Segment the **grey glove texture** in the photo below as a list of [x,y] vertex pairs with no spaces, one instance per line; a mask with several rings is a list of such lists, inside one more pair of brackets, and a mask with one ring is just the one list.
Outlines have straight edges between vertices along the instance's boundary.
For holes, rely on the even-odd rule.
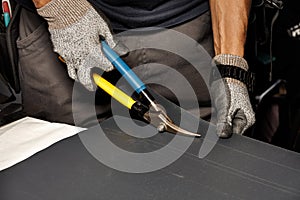
[[[240,81],[232,78],[226,78],[226,77],[215,81],[211,84],[211,88],[212,100],[217,111],[217,132],[218,136],[222,138],[226,138],[230,137],[234,133],[239,134],[243,134],[249,127],[253,125],[255,121],[255,117],[250,101],[246,85]],[[239,67],[245,70],[248,70],[248,65],[245,59],[237,56],[225,54],[222,54],[214,57],[214,61],[219,64],[228,65]]]
[[51,40],[54,47],[54,51],[63,57],[67,65],[69,76],[73,79],[77,80],[83,84],[90,91],[97,89],[91,77],[91,68],[98,67],[105,71],[109,71],[113,69],[112,65],[106,57],[102,54],[100,39],[100,35],[104,37],[110,47],[116,50],[119,55],[123,55],[128,52],[127,48],[119,42],[114,39],[108,24],[98,12],[85,0],[53,0],[41,8],[37,10],[42,17],[47,20],[49,27],[49,31],[51,35]]

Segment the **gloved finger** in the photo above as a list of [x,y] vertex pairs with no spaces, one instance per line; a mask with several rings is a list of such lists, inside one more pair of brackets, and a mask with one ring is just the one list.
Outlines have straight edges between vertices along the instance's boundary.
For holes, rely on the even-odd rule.
[[255,114],[253,110],[252,111],[251,107],[249,107],[250,109],[245,110],[245,115],[247,122],[247,124],[245,126],[243,132],[242,130],[242,134],[250,127],[255,123]]
[[79,80],[78,79],[77,75],[76,70],[73,64],[71,63],[66,62],[67,68],[68,73],[69,77],[75,80]]
[[110,47],[120,56],[124,56],[128,54],[129,52],[129,51],[128,47],[121,42],[117,37],[113,37],[110,35],[107,37],[106,37],[102,35],[100,35],[100,40],[105,40]]
[[230,105],[229,101],[228,96],[226,93],[227,89],[222,80],[217,80],[212,83],[212,94],[214,105],[216,109],[217,113],[217,135],[221,138],[227,138],[231,136],[232,134],[231,120],[232,120],[231,116],[229,114],[229,109]]
[[105,71],[110,71],[114,68],[110,61],[109,61],[103,53],[101,47],[101,45],[95,45],[94,47],[90,49],[90,53],[89,54],[85,59],[83,63],[83,66],[87,68],[88,67],[93,68],[91,67],[96,67],[101,69]]
[[94,91],[98,88],[97,87],[92,78],[91,73],[91,68],[86,68],[83,67],[79,68],[79,69],[77,73],[78,77],[78,81],[88,90],[90,91]]
[[114,40],[116,44],[114,48],[113,46],[113,50],[120,56],[124,56],[128,55],[129,51],[128,47],[118,39],[116,37]]
[[231,136],[232,134],[231,118],[232,117],[228,115],[228,110],[226,106],[225,105],[223,106],[217,110],[217,135],[221,138],[227,138]]
[[232,121],[232,127],[233,133],[239,134],[243,134],[245,130],[245,128],[247,125],[247,119],[245,114],[243,110],[238,110],[235,114]]
[[91,75],[91,69],[95,67],[99,68],[105,71],[110,71],[114,68],[112,64],[110,62],[102,53],[100,45],[97,45],[92,48],[90,48],[90,52],[88,56],[86,57],[82,63],[82,66],[80,66],[77,72],[78,79],[85,87],[87,89],[90,91],[95,91],[97,87],[93,80],[92,76]]
[[227,138],[231,137],[232,133],[233,133],[232,128],[232,127],[229,123],[225,122],[220,122],[218,123],[217,124],[217,128],[216,126],[217,131],[217,135],[221,138]]

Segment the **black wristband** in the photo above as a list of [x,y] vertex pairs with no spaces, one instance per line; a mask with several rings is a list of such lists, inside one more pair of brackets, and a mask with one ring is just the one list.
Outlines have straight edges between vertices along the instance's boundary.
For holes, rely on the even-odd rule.
[[247,87],[250,92],[253,92],[255,79],[254,73],[250,72],[247,71],[239,67],[227,65],[222,65],[220,64],[215,67],[212,68],[212,71],[210,77],[210,83],[221,78],[232,78],[240,81],[244,83]]

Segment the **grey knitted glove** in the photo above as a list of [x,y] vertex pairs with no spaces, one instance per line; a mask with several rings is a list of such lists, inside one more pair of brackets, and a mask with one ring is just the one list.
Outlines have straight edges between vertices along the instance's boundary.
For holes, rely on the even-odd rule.
[[[211,91],[213,102],[217,110],[217,132],[218,136],[222,138],[226,138],[230,137],[234,133],[239,134],[243,134],[247,128],[254,124],[255,120],[254,113],[250,102],[248,93],[246,85],[238,80],[231,78],[223,78],[213,82],[211,86]],[[214,57],[214,61],[218,64],[234,66],[239,67],[247,71],[248,67],[246,60],[240,57],[226,54],[222,54]]]
[[113,37],[110,29],[108,25],[95,9],[85,0],[53,0],[41,8],[37,10],[40,16],[47,20],[49,27],[49,31],[51,35],[51,39],[54,47],[54,51],[63,57],[67,65],[68,73],[71,78],[79,81],[89,90],[95,90],[96,86],[92,80],[91,75],[91,69],[94,67],[98,67],[105,71],[109,71],[113,69],[112,65],[102,53],[99,36],[102,35],[106,40],[110,47],[117,51],[120,56],[127,53],[127,48],[120,43],[116,42]]

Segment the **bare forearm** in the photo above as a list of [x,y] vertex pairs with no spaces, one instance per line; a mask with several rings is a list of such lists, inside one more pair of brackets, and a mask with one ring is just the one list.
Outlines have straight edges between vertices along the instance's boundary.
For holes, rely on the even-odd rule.
[[231,54],[243,57],[244,55],[244,47],[246,39],[249,12],[251,7],[251,0],[210,0],[210,4],[212,19],[212,23],[214,35],[214,39],[215,51],[216,55],[221,54]]
[[51,1],[52,0],[32,0],[34,4],[37,9],[42,7]]

